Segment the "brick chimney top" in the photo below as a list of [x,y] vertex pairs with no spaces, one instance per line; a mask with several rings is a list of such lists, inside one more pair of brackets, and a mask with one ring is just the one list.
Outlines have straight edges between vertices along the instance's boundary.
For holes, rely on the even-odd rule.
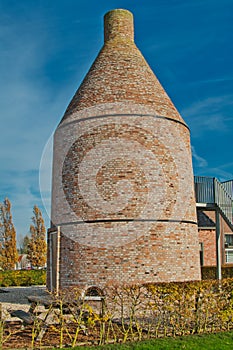
[[133,16],[131,12],[127,10],[121,9],[115,9],[105,14],[104,19],[104,39],[105,43],[110,40],[118,39],[125,40],[134,41],[134,31]]
[[105,14],[104,19],[104,38],[105,42],[97,57],[79,88],[75,94],[66,111],[62,120],[69,118],[73,119],[77,111],[103,104],[116,103],[128,103],[140,105],[152,109],[154,114],[174,119],[184,122],[175,107],[134,42],[134,26],[133,15],[130,11],[123,9],[115,9]]

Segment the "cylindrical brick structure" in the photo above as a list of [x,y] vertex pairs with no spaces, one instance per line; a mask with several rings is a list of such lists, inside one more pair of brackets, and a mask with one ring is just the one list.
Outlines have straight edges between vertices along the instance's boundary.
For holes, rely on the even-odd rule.
[[[129,11],[120,9],[111,11],[105,15],[104,45],[68,107],[54,137],[53,179],[52,188],[52,224],[60,227],[59,254],[59,284],[61,288],[76,286],[86,289],[93,286],[101,288],[108,284],[183,281],[200,279],[200,266],[198,236],[190,145],[190,137],[188,128],[135,44],[134,37],[133,16]],[[48,273],[48,287],[51,281]]]

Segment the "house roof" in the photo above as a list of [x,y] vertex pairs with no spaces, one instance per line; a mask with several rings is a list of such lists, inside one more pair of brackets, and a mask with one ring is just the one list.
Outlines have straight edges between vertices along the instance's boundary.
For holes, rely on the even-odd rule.
[[199,210],[197,212],[198,228],[204,228],[208,229],[213,228],[214,230],[215,226],[215,222],[208,216],[203,212],[204,211]]
[[22,254],[18,256],[18,261],[19,263],[28,256],[26,255],[28,254]]

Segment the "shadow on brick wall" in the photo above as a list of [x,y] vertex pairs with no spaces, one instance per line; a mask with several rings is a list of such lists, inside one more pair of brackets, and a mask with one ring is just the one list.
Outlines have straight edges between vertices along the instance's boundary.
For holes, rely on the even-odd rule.
[[[202,266],[201,269],[202,280],[213,280],[217,279],[217,267],[213,266]],[[233,265],[229,266],[222,266],[222,278],[233,278]]]

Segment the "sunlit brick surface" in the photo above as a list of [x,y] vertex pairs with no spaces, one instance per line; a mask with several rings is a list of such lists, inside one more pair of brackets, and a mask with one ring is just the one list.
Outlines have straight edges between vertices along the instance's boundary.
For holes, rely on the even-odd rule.
[[102,287],[109,283],[142,283],[147,282],[196,280],[200,279],[200,263],[190,146],[189,130],[151,70],[134,44],[132,16],[128,11],[116,10],[105,15],[105,44],[89,72],[71,102],[54,136],[53,185],[52,192],[52,223],[61,227],[60,280],[60,287],[80,286],[85,289],[92,285]]

